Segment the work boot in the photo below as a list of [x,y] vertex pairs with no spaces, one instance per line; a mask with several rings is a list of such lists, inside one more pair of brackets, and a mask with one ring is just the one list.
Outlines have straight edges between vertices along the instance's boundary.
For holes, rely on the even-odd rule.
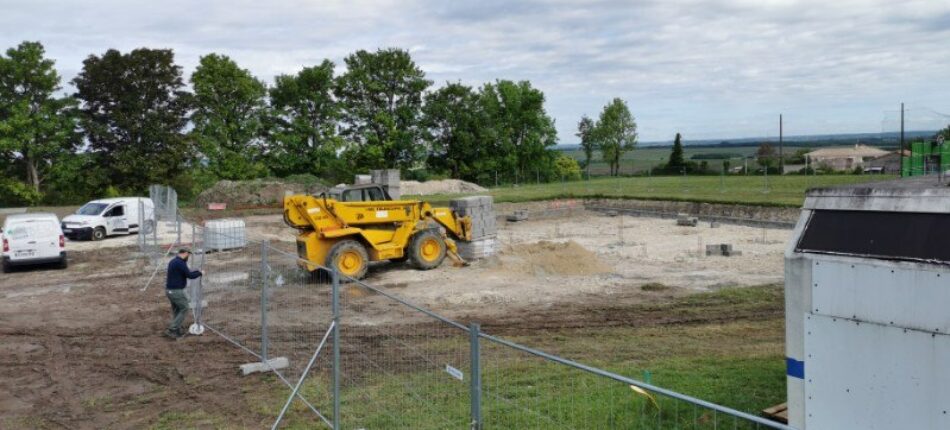
[[163,334],[164,336],[174,340],[176,340],[182,337],[183,335],[178,331],[173,331],[166,329],[164,333]]

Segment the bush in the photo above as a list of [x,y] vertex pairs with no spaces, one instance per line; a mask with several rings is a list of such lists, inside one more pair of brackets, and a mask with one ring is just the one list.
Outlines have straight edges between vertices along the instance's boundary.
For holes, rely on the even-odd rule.
[[564,180],[581,180],[581,169],[579,164],[574,158],[562,153],[557,156],[555,160],[554,167],[555,173],[558,178],[562,178]]
[[34,206],[41,200],[42,195],[27,184],[18,181],[0,178],[0,204],[5,205],[21,205]]

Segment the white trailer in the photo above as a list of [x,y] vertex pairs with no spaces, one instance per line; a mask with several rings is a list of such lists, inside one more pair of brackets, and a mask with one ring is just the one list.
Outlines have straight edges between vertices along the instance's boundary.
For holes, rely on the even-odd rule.
[[950,189],[934,177],[812,190],[806,196],[802,213],[785,254],[786,345],[788,413],[790,426],[801,429],[950,429]]

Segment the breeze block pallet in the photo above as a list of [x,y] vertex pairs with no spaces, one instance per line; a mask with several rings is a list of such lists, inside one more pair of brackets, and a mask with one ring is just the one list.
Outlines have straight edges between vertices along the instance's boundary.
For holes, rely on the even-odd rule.
[[452,200],[449,205],[451,209],[461,216],[469,216],[472,221],[472,240],[468,242],[458,241],[459,254],[462,258],[467,260],[483,258],[493,255],[497,252],[496,240],[497,230],[497,225],[493,202],[493,198],[489,196],[472,196]]

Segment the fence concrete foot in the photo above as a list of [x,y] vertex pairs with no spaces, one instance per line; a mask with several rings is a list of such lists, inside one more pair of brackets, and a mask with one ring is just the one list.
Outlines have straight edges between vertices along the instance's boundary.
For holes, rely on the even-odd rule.
[[276,357],[263,362],[258,362],[248,363],[240,365],[242,376],[246,376],[253,373],[267,372],[273,369],[281,369],[289,366],[289,360],[285,357]]

